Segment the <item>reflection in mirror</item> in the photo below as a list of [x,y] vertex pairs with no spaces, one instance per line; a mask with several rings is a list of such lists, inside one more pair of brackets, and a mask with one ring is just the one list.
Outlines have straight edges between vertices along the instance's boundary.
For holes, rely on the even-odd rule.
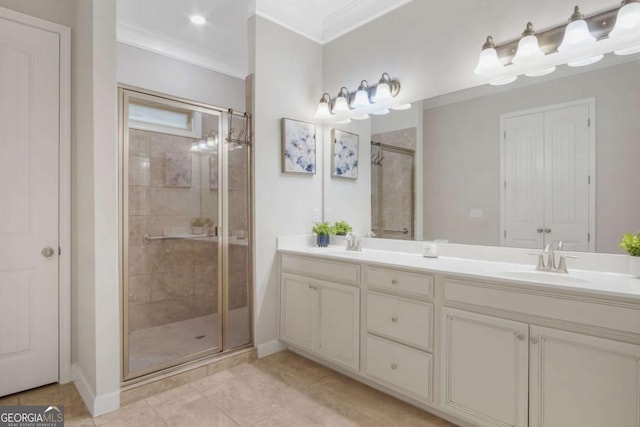
[[[378,130],[386,117],[372,117],[372,156],[371,187],[372,229],[380,236],[390,238],[444,239],[453,243],[540,248],[553,241],[566,241],[565,249],[614,253],[621,253],[618,244],[623,233],[640,229],[640,193],[634,188],[640,177],[637,161],[640,157],[640,84],[637,78],[640,73],[639,56],[622,58],[610,55],[596,67],[577,69],[561,68],[556,73],[541,80],[524,79],[518,84],[507,87],[482,86],[422,101],[422,115],[417,128],[415,166],[408,161],[402,168],[405,174],[384,170],[393,154],[376,154],[387,146],[409,148],[411,126],[404,123]],[[405,177],[415,169],[415,223],[401,217],[413,202]],[[375,162],[382,157],[382,168],[376,168]]]

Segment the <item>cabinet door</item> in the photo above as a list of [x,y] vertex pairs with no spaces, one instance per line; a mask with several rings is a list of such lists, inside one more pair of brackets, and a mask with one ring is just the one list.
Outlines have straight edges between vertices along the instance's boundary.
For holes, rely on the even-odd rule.
[[313,351],[314,347],[314,324],[316,300],[315,297],[315,280],[288,274],[283,274],[281,282],[281,327],[280,338],[286,342],[306,350]]
[[527,426],[528,394],[528,325],[521,323],[478,314],[444,308],[442,312],[442,370],[441,374],[442,404],[446,410],[479,426]]
[[325,282],[320,282],[317,288],[318,298],[317,335],[316,348],[317,353],[325,358],[348,368],[355,370],[359,370],[359,288]]
[[546,328],[531,326],[530,360],[530,427],[600,427],[605,426],[636,427],[640,426],[640,346]]

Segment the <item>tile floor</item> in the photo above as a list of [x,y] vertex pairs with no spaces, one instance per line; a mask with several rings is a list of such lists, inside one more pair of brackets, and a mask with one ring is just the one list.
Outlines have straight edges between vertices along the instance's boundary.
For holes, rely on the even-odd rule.
[[251,363],[245,363],[125,406],[114,412],[95,418],[91,418],[72,385],[52,385],[0,399],[0,404],[47,404],[60,402],[65,405],[66,426],[134,426],[187,427],[204,426],[210,427],[221,426],[285,427],[324,426],[340,427],[359,426],[444,427],[452,424],[368,387],[290,352],[282,352]]
[[[208,350],[217,346],[218,314],[212,314],[182,321],[138,330],[131,332],[129,342],[129,363],[130,371],[134,372],[173,361],[182,357]],[[235,348],[250,342],[250,318],[247,306],[229,311],[229,348]]]

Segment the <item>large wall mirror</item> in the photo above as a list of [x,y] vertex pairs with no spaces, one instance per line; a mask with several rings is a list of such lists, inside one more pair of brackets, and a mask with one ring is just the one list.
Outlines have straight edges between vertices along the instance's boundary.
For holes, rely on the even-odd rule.
[[355,220],[361,233],[371,230],[380,237],[397,239],[444,240],[454,243],[533,248],[542,248],[547,242],[564,240],[565,249],[606,253],[622,253],[618,246],[622,234],[640,229],[640,97],[640,55],[621,57],[609,55],[596,66],[580,68],[560,67],[555,74],[536,80],[522,77],[516,84],[498,87],[482,86],[416,102],[410,111],[393,111],[389,116],[373,116],[370,121],[341,127],[360,134],[360,173],[358,183],[339,183],[325,170],[325,210],[328,206],[333,215]]

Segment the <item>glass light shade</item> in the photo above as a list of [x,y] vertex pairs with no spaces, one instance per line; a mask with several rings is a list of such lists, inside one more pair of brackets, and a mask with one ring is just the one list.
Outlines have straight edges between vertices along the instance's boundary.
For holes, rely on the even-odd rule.
[[[582,18],[571,22],[567,25],[562,43],[558,48],[558,52],[566,52],[579,51],[583,52],[596,45],[597,41],[595,37],[589,31],[587,23]],[[589,65],[599,61],[605,56],[601,54],[592,56],[587,54],[574,61],[567,62],[570,67],[577,67]]]
[[325,101],[321,101],[318,106],[315,116],[316,118],[323,119],[329,118],[331,117],[331,113],[330,111],[328,102]]
[[412,104],[408,103],[407,104],[403,104],[391,107],[390,108],[394,110],[402,111],[403,110],[407,110],[411,108],[412,106]]
[[517,76],[511,76],[513,77],[508,77],[496,79],[490,82],[489,84],[495,86],[499,86],[509,84],[516,81],[517,80]]
[[332,111],[335,114],[347,112],[349,111],[349,107],[348,105],[347,98],[344,96],[338,96],[335,101]]
[[640,29],[640,3],[636,2],[629,2],[622,6],[618,12],[616,22],[614,28],[609,34],[609,38],[619,38],[636,35]]
[[540,49],[537,37],[534,35],[529,35],[521,38],[518,44],[518,47],[515,55],[512,61],[515,64],[525,64],[544,58],[544,54]]
[[352,106],[354,108],[366,108],[370,106],[369,97],[368,92],[364,89],[360,89],[356,92]]
[[365,120],[369,119],[369,115],[368,114],[364,114],[362,115],[353,117],[354,120]]
[[529,77],[537,77],[547,75],[553,73],[556,69],[555,65],[554,67],[551,67],[526,73],[525,75]]
[[376,103],[388,101],[392,99],[393,98],[391,93],[390,86],[388,83],[384,82],[379,84],[376,89],[376,93],[374,98],[374,102]]
[[565,29],[564,37],[562,42],[558,49],[559,52],[564,52],[569,51],[572,49],[583,49],[591,47],[596,44],[596,39],[590,32],[586,21],[581,19],[579,20],[575,20],[569,23]]
[[386,108],[381,110],[379,110],[371,113],[374,115],[385,115],[390,113],[390,110]]
[[500,71],[505,67],[499,59],[495,48],[488,48],[482,50],[480,54],[478,64],[474,71],[475,75],[490,75]]

